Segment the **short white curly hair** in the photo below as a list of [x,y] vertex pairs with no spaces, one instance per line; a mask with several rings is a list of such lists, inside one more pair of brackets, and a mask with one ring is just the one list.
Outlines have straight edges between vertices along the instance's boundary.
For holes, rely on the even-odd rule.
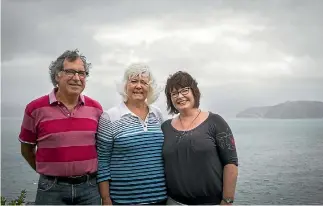
[[128,96],[126,92],[126,85],[128,82],[128,80],[136,76],[142,76],[140,75],[148,76],[149,80],[149,88],[147,97],[146,101],[148,105],[153,104],[158,98],[162,89],[162,88],[158,86],[156,80],[152,74],[148,65],[144,63],[132,63],[125,70],[123,78],[121,82],[117,83],[117,88],[118,92],[122,97],[124,102],[126,102],[128,98]]

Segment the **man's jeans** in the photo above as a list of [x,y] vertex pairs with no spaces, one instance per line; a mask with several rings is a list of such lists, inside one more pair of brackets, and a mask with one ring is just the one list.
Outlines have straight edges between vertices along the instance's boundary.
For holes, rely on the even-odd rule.
[[96,178],[92,178],[83,183],[77,184],[71,184],[62,182],[58,182],[56,178],[54,179],[50,179],[45,176],[40,175],[35,203],[37,205],[76,205],[80,204],[85,205],[101,205],[101,199],[98,186],[96,182]]

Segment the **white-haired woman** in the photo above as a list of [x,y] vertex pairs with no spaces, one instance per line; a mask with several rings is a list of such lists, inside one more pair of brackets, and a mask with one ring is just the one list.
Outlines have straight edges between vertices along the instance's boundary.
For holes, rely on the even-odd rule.
[[164,138],[161,128],[162,116],[159,109],[151,105],[158,97],[159,93],[156,82],[151,73],[148,66],[144,64],[133,64],[129,66],[124,75],[122,89],[118,92],[122,95],[123,99],[120,105],[114,107],[103,113],[99,121],[99,125],[97,135],[98,169],[97,181],[98,181],[103,205],[111,204],[165,204],[167,199],[162,154],[162,149]]

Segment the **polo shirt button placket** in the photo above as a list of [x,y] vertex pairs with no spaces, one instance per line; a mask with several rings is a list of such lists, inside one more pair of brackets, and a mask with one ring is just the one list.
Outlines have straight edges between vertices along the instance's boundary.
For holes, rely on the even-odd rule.
[[144,130],[147,131],[148,131],[148,122],[146,120],[144,123]]

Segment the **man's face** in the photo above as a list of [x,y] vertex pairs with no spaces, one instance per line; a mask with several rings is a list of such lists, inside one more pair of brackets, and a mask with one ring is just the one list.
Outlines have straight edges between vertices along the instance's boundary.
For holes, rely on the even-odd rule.
[[68,95],[72,95],[74,96],[79,95],[81,94],[85,87],[86,81],[86,74],[83,61],[79,58],[72,62],[65,59],[64,63],[63,64],[63,71],[59,72],[56,78],[58,85],[60,91]]

